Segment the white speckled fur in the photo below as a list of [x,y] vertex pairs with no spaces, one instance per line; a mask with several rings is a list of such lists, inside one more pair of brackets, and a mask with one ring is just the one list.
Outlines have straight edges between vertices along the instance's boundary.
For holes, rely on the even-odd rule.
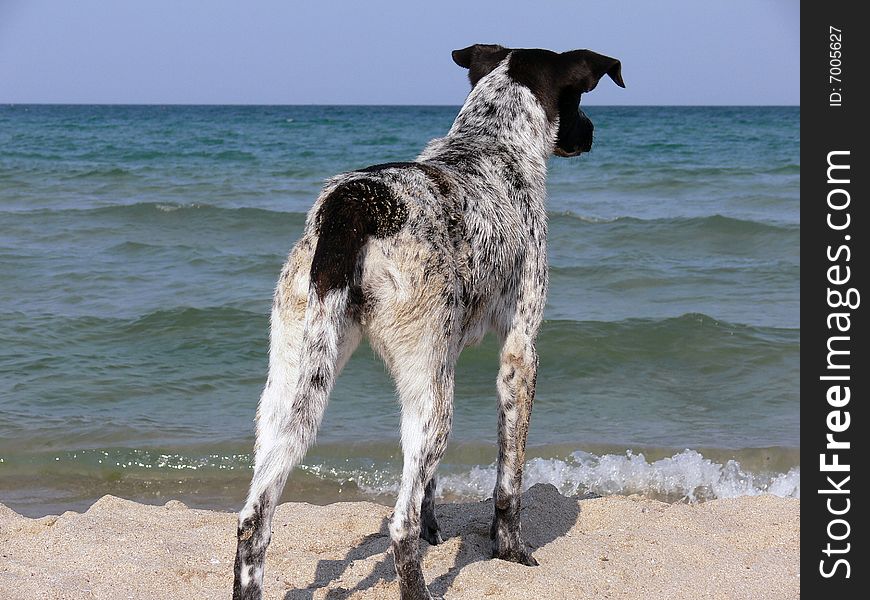
[[[424,494],[434,493],[434,484],[427,487],[446,448],[452,417],[454,367],[462,349],[493,330],[504,342],[498,379],[499,407],[499,462],[493,533],[495,555],[533,565],[519,537],[519,500],[526,436],[534,391],[537,364],[535,340],[542,319],[547,289],[545,186],[546,162],[556,143],[558,123],[550,121],[531,90],[510,78],[507,58],[475,85],[448,134],[429,143],[416,160],[437,171],[448,193],[437,187],[422,169],[390,167],[378,171],[346,173],[328,181],[309,214],[303,236],[291,252],[278,284],[271,320],[270,372],[258,411],[255,471],[246,505],[239,515],[239,540],[251,540],[244,557],[266,550],[272,513],[289,472],[303,457],[313,440],[337,373],[364,334],[384,361],[395,381],[402,408],[401,439],[405,466],[390,529],[403,598],[428,598],[417,554]],[[321,300],[308,278],[318,238],[317,219],[322,204],[337,187],[352,180],[380,180],[407,208],[407,220],[395,236],[369,238],[359,258],[355,279],[365,301],[355,308],[347,288],[329,291]],[[242,597],[257,597],[262,584],[262,557],[243,561]],[[433,512],[423,516],[430,528],[427,539],[440,540]]]

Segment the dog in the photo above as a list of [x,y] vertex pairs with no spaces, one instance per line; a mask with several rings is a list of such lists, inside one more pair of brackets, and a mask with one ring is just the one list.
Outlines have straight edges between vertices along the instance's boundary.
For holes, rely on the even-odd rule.
[[526,442],[535,391],[538,357],[535,345],[548,289],[546,190],[548,156],[570,157],[591,150],[594,126],[579,107],[582,94],[592,91],[605,74],[622,88],[621,61],[585,49],[559,53],[538,49],[509,49],[499,45],[479,44],[452,52],[453,61],[467,70],[472,89],[447,135],[431,141],[415,161],[370,166],[329,179],[308,214],[302,237],[291,251],[277,283],[271,315],[269,373],[257,410],[254,472],[245,506],[238,516],[233,598],[250,599],[262,597],[264,562],[274,511],[290,470],[301,461],[314,440],[336,377],[364,335],[384,361],[395,382],[401,405],[402,478],[389,528],[401,600],[430,600],[419,560],[419,538],[438,545],[442,539],[434,508],[435,470],[446,448],[451,427],[455,364],[462,349],[494,330],[502,341],[498,379],[498,461],[491,532],[493,557],[533,566],[537,564],[520,535],[520,498]]

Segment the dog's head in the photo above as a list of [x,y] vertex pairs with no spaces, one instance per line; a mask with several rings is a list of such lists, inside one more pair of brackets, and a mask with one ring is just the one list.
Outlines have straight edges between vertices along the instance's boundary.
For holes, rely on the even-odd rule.
[[558,131],[554,154],[565,157],[578,155],[591,149],[593,138],[593,124],[580,108],[581,95],[594,89],[601,78],[607,74],[619,87],[625,87],[621,74],[621,61],[587,50],[576,50],[560,53],[539,49],[511,49],[491,44],[476,44],[452,53],[453,61],[467,69],[472,88],[504,60],[509,58],[508,75],[517,82],[529,88],[543,108],[550,123],[558,121]]

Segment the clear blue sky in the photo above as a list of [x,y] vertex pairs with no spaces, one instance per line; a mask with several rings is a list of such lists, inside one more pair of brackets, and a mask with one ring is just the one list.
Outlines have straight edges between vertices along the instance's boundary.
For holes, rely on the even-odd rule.
[[469,89],[464,72],[450,61],[451,50],[479,42],[518,47],[543,47],[560,51],[584,47],[622,59],[626,90],[603,84],[584,102],[591,104],[799,104],[799,1],[793,0],[661,0],[614,1],[446,0],[428,3],[393,0],[295,2],[287,0],[0,0],[0,103],[460,104]]

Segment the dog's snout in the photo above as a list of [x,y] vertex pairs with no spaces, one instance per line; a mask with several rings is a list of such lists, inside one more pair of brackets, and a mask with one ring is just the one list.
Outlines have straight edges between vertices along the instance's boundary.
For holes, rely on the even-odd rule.
[[575,117],[561,124],[554,153],[558,156],[565,157],[572,157],[591,150],[593,142],[593,138],[594,128],[593,124],[583,111],[578,109]]

